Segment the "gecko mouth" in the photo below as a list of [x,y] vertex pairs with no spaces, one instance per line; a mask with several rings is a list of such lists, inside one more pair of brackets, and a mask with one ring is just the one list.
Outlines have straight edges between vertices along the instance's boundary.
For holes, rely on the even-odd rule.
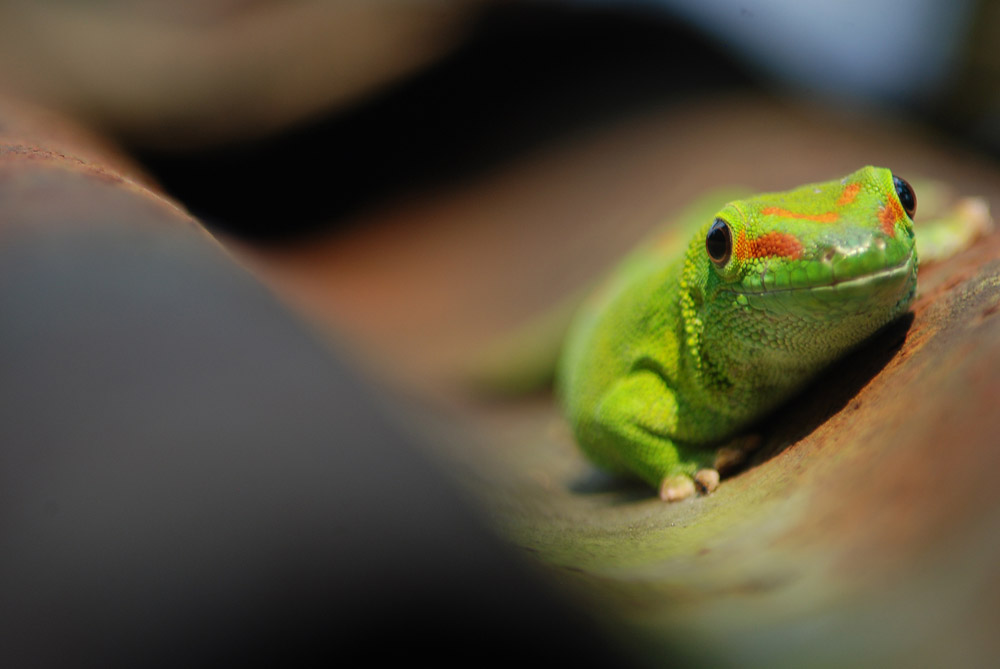
[[751,297],[763,297],[782,294],[806,292],[814,293],[825,292],[833,293],[844,292],[849,292],[855,289],[870,287],[876,285],[890,285],[909,276],[914,273],[915,253],[912,248],[905,259],[900,263],[871,272],[859,275],[808,285],[772,288],[763,288],[759,290],[728,290],[730,292]]

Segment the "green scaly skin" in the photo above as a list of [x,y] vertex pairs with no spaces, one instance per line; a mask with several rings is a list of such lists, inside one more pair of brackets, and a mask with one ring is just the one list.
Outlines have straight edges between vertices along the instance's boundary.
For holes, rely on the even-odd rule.
[[[572,326],[560,364],[558,384],[577,442],[596,464],[612,471],[633,473],[659,489],[665,499],[681,498],[694,490],[689,477],[713,466],[718,445],[782,401],[822,369],[906,311],[915,294],[917,267],[913,223],[901,202],[890,170],[867,166],[841,179],[730,202],[713,216],[702,217],[685,252],[661,238],[635,252],[587,302]],[[719,265],[710,258],[705,239],[717,218],[725,222],[731,232],[731,257]]]

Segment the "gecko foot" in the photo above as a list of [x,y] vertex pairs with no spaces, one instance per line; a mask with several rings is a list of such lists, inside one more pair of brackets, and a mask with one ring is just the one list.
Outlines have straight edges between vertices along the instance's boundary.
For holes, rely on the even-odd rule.
[[715,490],[718,486],[720,481],[720,474],[718,470],[709,468],[698,470],[694,477],[694,482],[698,492],[701,494],[709,494]]

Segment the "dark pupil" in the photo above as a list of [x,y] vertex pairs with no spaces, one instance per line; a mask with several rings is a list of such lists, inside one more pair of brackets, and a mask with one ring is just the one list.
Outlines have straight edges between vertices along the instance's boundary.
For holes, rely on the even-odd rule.
[[706,249],[709,256],[716,264],[723,264],[728,260],[731,249],[731,235],[727,224],[722,219],[716,219],[709,231],[706,240]]
[[908,215],[911,219],[914,217],[916,208],[916,197],[912,187],[903,179],[893,175],[893,180],[895,188],[901,204]]

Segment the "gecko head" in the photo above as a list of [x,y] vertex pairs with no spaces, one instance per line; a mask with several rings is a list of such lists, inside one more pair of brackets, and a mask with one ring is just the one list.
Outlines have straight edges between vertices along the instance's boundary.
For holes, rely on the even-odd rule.
[[[907,309],[915,293],[917,260],[915,252],[913,224],[917,197],[907,182],[884,168],[865,167],[841,179],[823,183],[811,184],[783,193],[771,193],[727,204],[704,229],[703,259],[709,268],[704,307],[725,323],[749,322],[748,336],[768,339],[798,337],[803,346],[811,335],[844,342],[842,349],[863,339]],[[755,330],[754,320],[762,325]]]

